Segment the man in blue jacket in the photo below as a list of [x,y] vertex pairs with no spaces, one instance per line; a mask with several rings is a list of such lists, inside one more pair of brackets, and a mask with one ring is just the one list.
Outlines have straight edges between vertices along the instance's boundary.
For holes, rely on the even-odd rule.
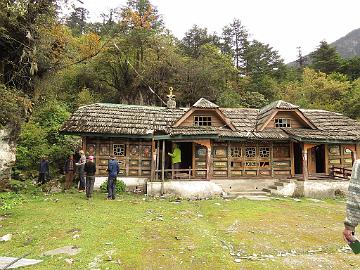
[[110,200],[110,199],[114,200],[115,198],[116,190],[115,192],[116,184],[116,179],[119,172],[119,166],[117,161],[116,160],[115,156],[112,156],[111,159],[108,164],[108,195],[107,199]]

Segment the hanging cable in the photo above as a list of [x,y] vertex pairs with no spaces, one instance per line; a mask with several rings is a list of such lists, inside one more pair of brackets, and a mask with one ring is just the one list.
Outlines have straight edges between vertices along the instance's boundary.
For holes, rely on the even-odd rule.
[[140,74],[139,73],[127,59],[126,61],[128,64],[135,72],[141,79],[146,86],[147,86],[151,93],[152,92],[165,106],[166,104],[167,103],[163,100],[161,98],[150,86],[145,80],[143,76]]
[[[144,78],[135,68],[127,59],[126,62],[135,72],[139,77],[143,83],[147,86],[151,93],[152,93],[165,105],[167,105],[167,103],[155,92],[145,80]],[[114,41],[114,45],[117,50],[122,54],[122,52],[119,48],[115,42]]]

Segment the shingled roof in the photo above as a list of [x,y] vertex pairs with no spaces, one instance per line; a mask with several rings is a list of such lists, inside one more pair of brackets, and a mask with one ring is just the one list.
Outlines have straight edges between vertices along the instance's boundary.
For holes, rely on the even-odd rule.
[[236,130],[231,130],[228,126],[218,127],[182,127],[184,126],[173,127],[174,123],[187,112],[190,108],[181,108],[171,109],[164,107],[159,107],[116,104],[99,103],[83,106],[74,112],[68,121],[66,121],[61,129],[62,133],[80,135],[119,136],[134,135],[145,136],[151,134],[151,130],[155,130],[155,134],[166,134],[173,137],[184,136],[205,136],[223,138],[236,138],[240,140],[287,140],[292,139],[302,141],[322,141],[327,142],[336,141],[345,142],[360,141],[360,123],[341,114],[322,110],[299,109],[300,112],[316,126],[316,129],[304,129],[283,128],[265,129],[262,131],[257,131],[256,127],[263,118],[258,118],[262,111],[268,112],[272,108],[293,109],[299,107],[282,101],[274,103],[260,110],[256,109],[242,108],[218,108],[217,105],[204,99],[199,101],[198,106],[211,106],[205,108],[217,108],[227,117]]
[[200,98],[192,107],[199,108],[218,108],[219,106],[211,102],[204,98]]

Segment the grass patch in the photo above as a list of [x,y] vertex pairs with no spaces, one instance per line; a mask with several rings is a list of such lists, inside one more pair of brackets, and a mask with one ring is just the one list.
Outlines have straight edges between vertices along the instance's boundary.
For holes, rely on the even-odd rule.
[[[95,193],[92,200],[86,200],[83,193],[59,194],[34,197],[22,194],[22,203],[16,204],[10,208],[0,210],[0,215],[7,215],[0,223],[0,236],[9,233],[13,234],[12,241],[0,243],[0,255],[5,256],[19,256],[31,251],[29,258],[39,258],[45,260],[31,269],[70,269],[69,265],[64,259],[73,258],[71,269],[88,269],[92,267],[102,269],[320,269],[353,269],[360,266],[357,256],[337,251],[345,245],[341,237],[344,215],[344,202],[336,200],[314,202],[304,199],[300,202],[289,199],[265,201],[233,200],[171,201],[167,199],[153,199],[141,196],[121,195],[114,201],[107,201],[103,193]],[[50,257],[43,257],[42,252],[68,245],[74,245],[82,249],[78,255],[73,256],[61,255]],[[272,260],[258,261],[243,260],[239,263],[233,262],[236,258],[254,253],[258,255],[266,254],[275,256]],[[296,251],[296,256],[276,256],[281,253],[289,252],[292,250]],[[320,249],[323,251],[313,254],[307,251]]]

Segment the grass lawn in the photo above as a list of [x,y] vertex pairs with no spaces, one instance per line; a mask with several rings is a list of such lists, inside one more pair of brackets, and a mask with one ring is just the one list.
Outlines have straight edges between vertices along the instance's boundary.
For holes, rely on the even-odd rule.
[[[249,269],[360,269],[360,257],[345,251],[339,251],[345,244],[342,239],[342,234],[345,204],[343,200],[330,200],[319,202],[303,199],[299,202],[290,199],[275,199],[270,201],[228,200],[221,199],[177,202],[169,199],[149,199],[142,196],[121,195],[114,201],[107,201],[104,194],[96,193],[93,200],[87,201],[82,193],[70,194],[61,193],[33,198],[28,196],[24,202],[8,210],[1,210],[0,215],[6,218],[0,221],[0,236],[10,233],[14,236],[9,242],[0,242],[0,256],[16,257],[31,252],[27,258],[44,259],[42,263],[28,268],[33,269],[55,270],[66,269]],[[42,252],[69,245],[80,247],[82,252],[73,256],[66,255],[42,256]],[[64,260],[70,258],[74,259],[71,265]],[[250,255],[255,259],[244,258]]]

